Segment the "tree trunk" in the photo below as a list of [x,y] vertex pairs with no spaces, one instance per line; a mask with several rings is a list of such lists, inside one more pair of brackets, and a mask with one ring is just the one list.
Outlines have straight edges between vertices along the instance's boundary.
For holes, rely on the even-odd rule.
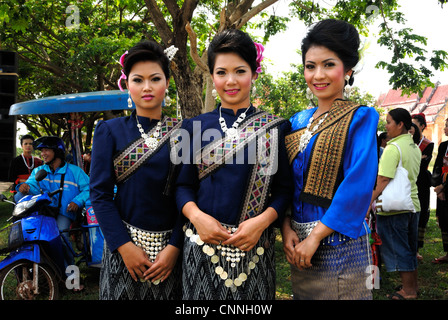
[[[179,65],[174,65],[173,70],[173,75],[177,88],[182,115],[183,118],[191,118],[201,114],[203,108],[202,91],[202,79],[199,78],[194,74],[189,66],[184,64]],[[185,59],[180,61],[186,61]]]
[[[144,0],[152,21],[166,47],[173,45],[179,49],[172,62],[173,75],[177,88],[183,118],[190,118],[198,115],[204,111],[209,111],[214,109],[215,103],[211,97],[212,86],[212,82],[206,70],[195,72],[190,65],[187,53],[188,28],[195,10],[199,2],[198,0],[185,0],[181,8],[176,0],[162,0],[165,6],[172,18],[172,28],[167,22],[160,8],[160,4],[155,0]],[[253,7],[254,0],[241,0],[227,5],[227,8],[222,9],[220,25],[219,31],[231,27],[240,28],[244,25],[255,15],[278,0],[265,0]],[[202,94],[204,77],[207,85],[205,108]]]
[[204,113],[207,112],[213,111],[215,109],[216,105],[216,101],[214,97],[212,95],[213,86],[213,82],[211,77],[207,75],[206,82],[206,89],[205,102],[205,106],[203,110]]

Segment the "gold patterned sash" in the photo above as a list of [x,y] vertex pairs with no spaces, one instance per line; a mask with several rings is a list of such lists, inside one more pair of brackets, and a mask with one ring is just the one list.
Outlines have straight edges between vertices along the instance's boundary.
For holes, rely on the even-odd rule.
[[[304,185],[300,196],[300,200],[324,207],[329,207],[338,186],[338,178],[342,172],[343,158],[348,135],[349,127],[355,112],[361,105],[350,101],[340,100],[336,100],[333,104],[325,120],[313,134],[314,135],[320,133],[317,137],[311,152],[310,158],[304,178]],[[287,135],[285,139],[287,152],[290,163],[294,160],[298,153],[301,135],[305,132],[305,127]]]
[[[158,146],[154,149],[150,149],[146,144],[144,139],[140,137],[129,145],[114,158],[114,167],[117,183],[123,182],[136,172],[138,168],[161,148],[170,138],[171,133],[181,126],[182,121],[175,118],[165,117],[162,120],[160,135],[157,139],[158,141]],[[148,133],[148,137],[153,137],[156,130],[156,125]]]

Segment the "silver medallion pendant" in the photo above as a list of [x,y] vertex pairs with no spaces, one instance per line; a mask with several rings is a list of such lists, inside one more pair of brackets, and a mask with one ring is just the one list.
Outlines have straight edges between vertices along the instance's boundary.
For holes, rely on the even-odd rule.
[[227,127],[225,120],[221,115],[221,107],[219,110],[219,123],[223,132],[225,133],[226,139],[226,140],[230,140],[233,141],[238,139],[239,138],[239,134],[238,127],[242,121],[246,118],[246,113],[252,105],[248,105],[250,106],[241,114],[240,115],[230,128]]
[[229,139],[234,140],[238,138],[238,129],[232,127],[232,128],[227,129],[226,134],[226,135]]
[[152,137],[150,138],[145,139],[145,143],[148,148],[151,149],[155,149],[157,146],[158,142],[156,138]]

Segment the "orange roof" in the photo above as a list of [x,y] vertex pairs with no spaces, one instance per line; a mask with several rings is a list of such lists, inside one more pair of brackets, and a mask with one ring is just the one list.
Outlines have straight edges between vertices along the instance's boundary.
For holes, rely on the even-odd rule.
[[386,95],[380,106],[382,107],[395,106],[397,107],[402,104],[413,102],[417,102],[418,96],[417,94],[412,94],[409,96],[405,94],[403,96],[401,90],[395,90],[391,89]]
[[448,98],[448,85],[441,85],[443,86],[438,86],[428,105],[431,105],[445,103]]
[[427,102],[427,100],[432,92],[434,88],[428,87],[423,91],[423,95],[419,102],[419,103],[423,103]]
[[399,107],[406,109],[413,114],[423,112],[427,118],[427,122],[432,122],[439,112],[445,107],[448,100],[448,85],[438,85],[436,88],[428,87],[423,91],[423,95],[420,99],[419,94],[403,95],[401,90],[395,90],[391,89],[384,97],[384,94],[380,95],[378,102],[379,106],[389,109]]

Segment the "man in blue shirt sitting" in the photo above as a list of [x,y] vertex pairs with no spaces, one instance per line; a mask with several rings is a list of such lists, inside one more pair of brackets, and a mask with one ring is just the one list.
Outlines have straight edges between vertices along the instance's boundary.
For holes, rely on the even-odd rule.
[[[45,136],[34,141],[35,149],[41,150],[41,157],[44,163],[43,165],[33,170],[27,181],[17,186],[19,192],[25,195],[28,194],[35,195],[44,192],[50,192],[58,189],[63,185],[63,192],[52,197],[51,207],[58,211],[56,217],[59,230],[65,230],[69,229],[71,224],[76,218],[80,210],[89,198],[89,177],[80,167],[65,162],[65,154],[66,150],[64,142],[61,138],[54,136]],[[74,264],[74,259],[69,249],[64,245],[64,258],[66,266]],[[36,181],[35,174],[42,169],[48,172],[45,179],[39,182]],[[68,233],[65,234],[68,239]]]

